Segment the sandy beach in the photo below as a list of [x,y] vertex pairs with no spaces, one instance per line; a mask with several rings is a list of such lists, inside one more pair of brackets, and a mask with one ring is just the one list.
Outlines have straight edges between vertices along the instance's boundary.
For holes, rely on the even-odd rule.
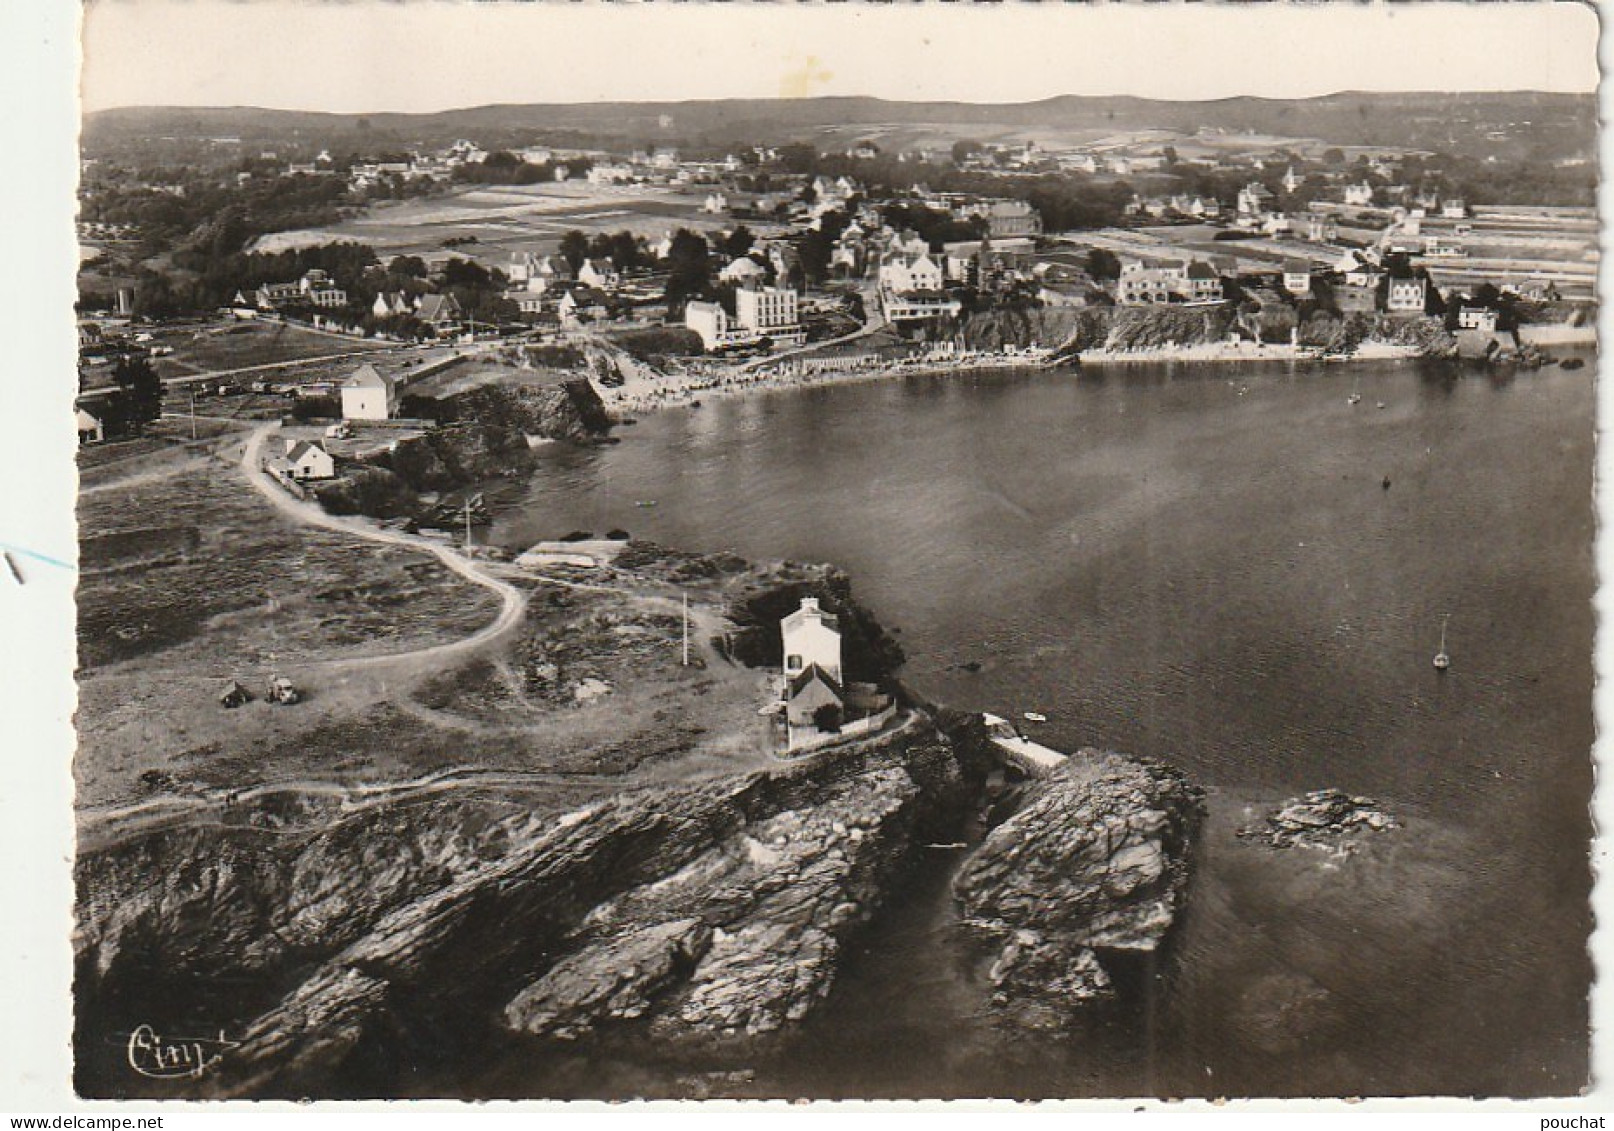
[[[1200,345],[1129,351],[1086,350],[1076,361],[1049,363],[1045,351],[1010,354],[973,354],[953,359],[922,359],[891,362],[874,362],[854,368],[792,368],[776,371],[730,367],[699,368],[683,373],[657,375],[647,366],[634,366],[621,387],[599,390],[608,409],[621,414],[643,413],[665,408],[683,406],[709,398],[760,391],[855,383],[895,376],[934,376],[969,370],[1076,367],[1183,362],[1226,362],[1265,363],[1316,360],[1315,349],[1288,345],[1232,346],[1222,342]],[[1352,355],[1334,360],[1354,362],[1404,359],[1419,356],[1415,347],[1365,341]]]

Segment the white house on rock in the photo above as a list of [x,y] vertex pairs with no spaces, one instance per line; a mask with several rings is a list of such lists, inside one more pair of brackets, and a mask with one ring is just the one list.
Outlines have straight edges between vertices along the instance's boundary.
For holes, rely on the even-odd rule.
[[786,718],[792,728],[806,728],[815,726],[815,713],[827,706],[840,709],[844,702],[841,662],[841,639],[836,616],[822,611],[817,598],[803,597],[800,608],[781,620],[784,654],[784,673],[786,681]]
[[841,638],[837,617],[822,610],[818,598],[802,597],[800,608],[782,619],[781,627],[784,649],[784,668],[787,677],[793,677],[815,665],[838,681],[842,679],[841,654]]

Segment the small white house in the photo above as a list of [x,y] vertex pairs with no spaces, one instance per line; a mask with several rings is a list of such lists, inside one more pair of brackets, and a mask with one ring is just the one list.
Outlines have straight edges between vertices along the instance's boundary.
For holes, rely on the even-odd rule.
[[396,411],[398,402],[397,379],[376,369],[373,365],[366,363],[358,368],[340,388],[343,416],[347,420],[389,420]]
[[1312,273],[1310,263],[1297,259],[1286,261],[1283,267],[1283,288],[1295,296],[1308,296],[1312,291]]
[[299,481],[331,479],[335,476],[334,458],[320,445],[302,440],[288,440],[285,462],[289,476]]
[[1343,198],[1345,204],[1353,206],[1367,206],[1372,204],[1373,196],[1373,189],[1370,183],[1362,182],[1345,186]]
[[1464,305],[1460,307],[1458,315],[1458,325],[1460,329],[1493,332],[1497,330],[1498,312],[1491,308]]
[[77,430],[79,443],[98,443],[104,441],[105,436],[103,419],[80,406],[76,411]]

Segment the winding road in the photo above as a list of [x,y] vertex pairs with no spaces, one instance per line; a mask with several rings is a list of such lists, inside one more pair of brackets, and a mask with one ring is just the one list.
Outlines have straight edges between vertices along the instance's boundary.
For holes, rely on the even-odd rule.
[[254,431],[242,449],[241,467],[251,485],[281,513],[301,524],[430,553],[459,576],[500,596],[502,604],[499,614],[493,621],[468,637],[405,652],[330,661],[324,667],[361,666],[427,658],[444,658],[474,650],[507,634],[520,624],[526,609],[526,596],[519,588],[487,571],[481,564],[446,545],[328,514],[316,504],[299,500],[287,493],[262,467],[263,444],[280,426],[270,423]]

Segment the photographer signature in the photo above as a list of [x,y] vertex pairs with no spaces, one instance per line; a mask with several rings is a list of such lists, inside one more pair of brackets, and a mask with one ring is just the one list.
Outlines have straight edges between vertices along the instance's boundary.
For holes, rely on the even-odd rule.
[[239,1047],[239,1042],[227,1040],[221,1030],[216,1038],[168,1037],[158,1033],[150,1025],[142,1024],[131,1033],[126,1048],[129,1066],[142,1076],[159,1079],[171,1079],[189,1076],[197,1079],[208,1069],[221,1062],[226,1051]]

